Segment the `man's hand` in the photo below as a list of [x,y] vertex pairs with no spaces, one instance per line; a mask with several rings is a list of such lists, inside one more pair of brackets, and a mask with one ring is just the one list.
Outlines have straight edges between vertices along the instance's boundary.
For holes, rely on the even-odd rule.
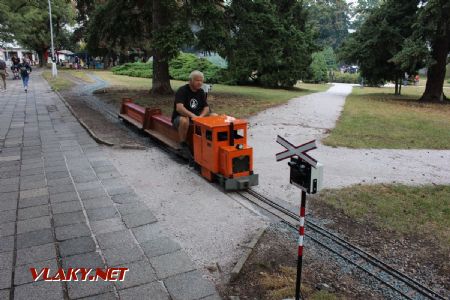
[[208,115],[209,113],[209,106],[205,106],[207,107],[204,107],[200,115],[200,117],[204,117]]
[[176,109],[179,114],[186,117],[193,118],[198,116],[188,110],[184,107],[183,103],[177,103],[176,105]]

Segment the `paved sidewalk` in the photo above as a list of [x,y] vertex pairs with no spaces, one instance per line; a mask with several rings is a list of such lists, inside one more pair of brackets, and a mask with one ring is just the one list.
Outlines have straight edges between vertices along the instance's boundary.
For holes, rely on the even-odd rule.
[[[213,284],[205,278],[176,242],[164,236],[155,217],[106,157],[102,150],[80,125],[57,96],[37,73],[33,71],[28,94],[24,93],[19,81],[8,80],[8,91],[0,93],[0,299],[87,299],[220,299]],[[107,266],[130,268],[123,282],[57,282],[33,281],[29,268],[49,267],[52,274],[59,266],[66,270],[70,267],[103,268]]]

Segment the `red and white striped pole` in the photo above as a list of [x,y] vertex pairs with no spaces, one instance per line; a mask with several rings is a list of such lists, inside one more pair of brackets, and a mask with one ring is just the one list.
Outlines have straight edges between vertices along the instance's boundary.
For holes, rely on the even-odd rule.
[[304,226],[305,222],[306,200],[306,193],[303,189],[301,194],[300,217],[299,231],[298,248],[298,258],[297,267],[296,290],[296,300],[300,300],[300,296],[301,292],[300,290],[301,284],[302,258],[303,260],[303,245],[305,229]]

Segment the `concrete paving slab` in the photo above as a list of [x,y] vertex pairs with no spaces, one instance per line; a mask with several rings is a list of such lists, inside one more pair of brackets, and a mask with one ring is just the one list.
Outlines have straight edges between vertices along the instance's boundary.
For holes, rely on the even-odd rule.
[[92,209],[108,207],[113,206],[114,204],[110,198],[106,196],[102,196],[104,197],[100,197],[88,199],[83,201],[84,206],[86,210]]
[[22,199],[19,200],[19,208],[25,208],[30,207],[39,206],[47,204],[49,200],[49,196],[47,195],[43,195],[45,196],[40,196]]
[[170,298],[168,293],[164,286],[161,282],[154,282],[142,285],[122,290],[119,291],[120,298],[123,300],[146,299],[150,294],[152,300],[169,300]]
[[125,267],[130,269],[125,276],[125,280],[121,281],[116,281],[114,283],[118,290],[140,285],[152,282],[156,280],[156,275],[149,262],[145,260],[139,261],[125,264],[119,267]]
[[87,300],[114,300],[119,299],[114,292],[107,292],[109,293],[100,294],[93,296],[80,298],[80,299]]
[[62,259],[62,265],[64,269],[73,268],[104,268],[104,264],[100,255],[98,252],[87,252],[89,253],[85,253],[66,257]]
[[183,273],[191,271],[196,269],[195,265],[185,252],[181,251],[176,252],[160,256],[150,258],[150,262],[154,268],[159,279],[163,279],[174,275]]
[[31,283],[17,286],[16,286],[14,290],[14,299],[17,300],[41,299],[52,300],[60,300],[64,299],[62,286],[60,282],[49,282],[39,281]]
[[192,271],[167,278],[164,282],[173,300],[189,300],[200,299],[204,297],[216,294],[215,287],[211,282],[201,276],[203,275],[198,271]]
[[67,226],[57,227],[55,228],[55,232],[56,240],[58,241],[62,241],[75,238],[77,237],[90,236],[91,232],[87,225],[84,223],[78,223],[76,224],[72,224]]
[[52,203],[51,208],[54,214],[66,213],[80,211],[82,210],[82,208],[79,200],[74,200],[76,201],[72,201],[57,203]]
[[94,221],[90,222],[93,232],[97,235],[114,232],[121,231],[125,229],[127,229],[120,218],[109,218],[111,219],[106,219],[98,221]]
[[10,222],[8,223],[4,223],[0,224],[0,237],[14,235],[15,233],[15,222]]
[[0,289],[4,289],[8,288],[8,290],[11,286],[11,276],[12,268],[6,268],[4,269],[0,269]]
[[22,249],[34,246],[42,245],[53,242],[53,233],[51,229],[47,228],[46,229],[36,230],[38,231],[27,232],[22,234],[18,234],[17,237],[17,249]]
[[57,255],[54,243],[50,243],[31,247],[17,250],[16,262],[16,266],[29,264],[35,262],[43,261],[51,259],[56,259]]
[[0,269],[8,269],[12,268],[13,264],[13,253],[11,250],[10,252],[6,252],[0,253]]
[[145,209],[139,212],[130,214],[121,217],[127,227],[130,228],[138,227],[144,225],[151,224],[157,222],[157,220],[153,213],[148,209]]
[[106,260],[107,266],[113,266],[124,265],[132,262],[139,261],[144,259],[144,255],[140,247],[136,244],[120,244],[112,248],[102,249],[102,252]]
[[48,204],[43,204],[45,205],[40,205],[32,207],[23,208],[19,209],[18,214],[18,220],[25,220],[49,215],[49,209]]
[[110,207],[99,208],[86,210],[88,216],[90,221],[97,221],[112,218],[117,218],[119,217],[119,213],[115,207],[113,206],[108,206]]
[[[84,297],[108,293],[114,290],[114,287],[112,283],[101,280],[95,282],[85,281],[72,281],[67,283],[68,289],[68,294],[71,299],[76,299]],[[95,296],[94,299],[98,299]]]
[[96,250],[96,246],[94,240],[90,237],[79,237],[81,238],[76,238],[63,241],[59,244],[60,253],[62,257],[65,257],[73,255],[85,253],[94,251]]
[[71,212],[58,214],[54,214],[53,218],[55,227],[64,226],[72,224],[81,223],[86,223],[86,219],[82,211],[76,211],[75,212]]
[[131,245],[135,244],[134,238],[129,230],[121,230],[119,231],[109,232],[105,233],[97,234],[97,240],[99,245],[101,249],[113,248],[123,244]]
[[147,257],[153,257],[171,253],[181,250],[181,246],[170,238],[164,237],[166,238],[161,238],[148,241],[141,243],[141,247],[143,248],[144,252]]
[[7,289],[2,290],[4,289],[0,290],[0,299],[9,300],[10,298],[10,291],[11,290]]
[[0,210],[0,224],[11,222],[15,222],[16,218],[16,211],[15,209],[13,210],[8,210],[4,211]]
[[[14,280],[14,284],[17,285],[22,285],[22,284],[34,282],[34,280],[30,271],[30,268],[36,268],[36,270],[40,270],[44,268],[48,268],[50,269],[50,273],[56,272],[57,268],[58,270],[58,265],[56,259],[52,259],[50,260],[40,261],[25,265],[19,265],[21,266],[16,265],[15,269]],[[41,276],[38,281],[43,279]]]
[[38,217],[36,218],[17,221],[17,234],[21,234],[23,233],[30,232],[43,229],[51,228],[50,217],[48,216],[41,216],[43,217]]
[[14,249],[14,236],[6,236],[4,237],[0,237],[0,253],[4,252],[13,251]]

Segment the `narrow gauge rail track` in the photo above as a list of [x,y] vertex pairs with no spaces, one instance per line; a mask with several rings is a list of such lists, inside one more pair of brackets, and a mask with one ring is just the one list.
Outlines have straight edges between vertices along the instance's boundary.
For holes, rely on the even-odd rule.
[[[305,234],[313,241],[379,281],[391,289],[405,298],[414,300],[423,299],[436,299],[445,300],[445,298],[421,283],[392,267],[373,255],[353,244],[347,241],[321,226],[311,221],[305,220],[306,229]],[[250,190],[237,192],[242,197],[259,207],[282,220],[286,224],[296,230],[298,229],[300,218],[297,214],[282,206],[253,190],[249,189]]]
[[[374,278],[394,291],[405,298],[413,300],[426,299],[432,299],[447,300],[443,296],[439,294],[407,275],[397,270],[368,252],[345,240],[330,231],[311,221],[306,220],[307,231],[306,236],[332,253],[338,256]],[[298,229],[299,221],[299,216],[293,212],[251,189],[245,191],[235,192],[247,200],[280,219],[289,226],[296,230]],[[117,113],[111,108],[106,106],[97,99],[91,99],[83,99],[87,104],[111,119],[116,119]],[[160,143],[164,151],[168,153],[174,153],[176,152]],[[144,137],[136,137],[144,141]]]

